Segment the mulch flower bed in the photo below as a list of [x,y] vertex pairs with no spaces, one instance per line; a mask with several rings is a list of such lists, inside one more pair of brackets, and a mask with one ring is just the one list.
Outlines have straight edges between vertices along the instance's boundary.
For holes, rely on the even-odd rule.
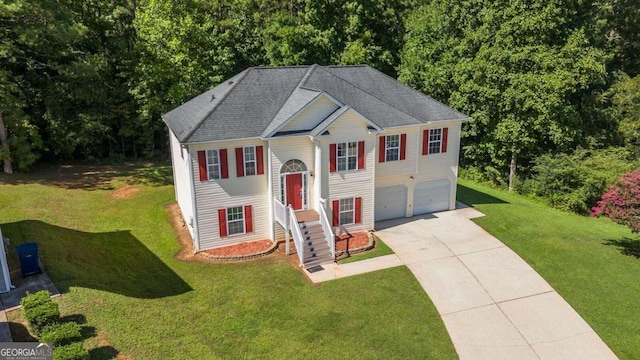
[[[268,240],[260,240],[258,241],[252,241],[214,249],[206,250],[199,253],[213,260],[232,261],[245,260],[252,259],[267,255],[274,251],[277,245]],[[337,254],[362,252],[371,249],[374,244],[368,232],[365,231],[355,232],[356,233],[336,235],[336,240],[335,245]]]
[[279,244],[271,242],[271,240],[261,240],[257,241],[254,241],[242,243],[225,247],[201,251],[200,254],[212,260],[223,261],[236,261],[256,259],[273,253],[277,248]]
[[224,247],[213,249],[208,250],[204,250],[203,252],[214,256],[236,256],[254,254],[262,252],[268,250],[272,245],[271,240],[261,240],[257,241],[252,241]]
[[364,231],[361,231],[350,234],[346,234],[336,235],[336,239],[335,246],[337,252],[352,252],[353,250],[360,249],[364,248],[371,244],[371,241],[368,232]]

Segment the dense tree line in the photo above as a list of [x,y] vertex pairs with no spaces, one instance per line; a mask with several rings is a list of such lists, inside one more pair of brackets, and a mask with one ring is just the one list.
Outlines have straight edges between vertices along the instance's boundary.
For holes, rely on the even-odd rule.
[[[602,192],[602,187],[636,165],[640,144],[640,6],[636,0],[528,0],[524,1],[374,0],[7,0],[0,4],[0,107],[7,130],[9,150],[0,150],[0,158],[11,158],[17,168],[25,169],[38,160],[143,157],[166,153],[166,132],[159,115],[249,66],[268,65],[366,63],[473,117],[464,127],[461,160],[466,174],[560,202],[555,205],[583,212]],[[607,164],[616,164],[613,176],[599,176]],[[562,200],[568,189],[581,189],[582,194]],[[563,167],[565,183],[557,182],[558,167]]]

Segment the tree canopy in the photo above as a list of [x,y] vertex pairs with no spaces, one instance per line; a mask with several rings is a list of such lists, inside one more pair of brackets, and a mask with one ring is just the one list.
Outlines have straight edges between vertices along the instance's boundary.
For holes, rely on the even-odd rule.
[[[0,159],[11,158],[18,169],[25,169],[38,160],[149,157],[167,153],[167,133],[159,115],[250,66],[312,64],[368,64],[473,117],[463,128],[461,163],[464,171],[500,182],[520,178],[545,185],[551,173],[541,166],[546,160],[560,164],[582,163],[567,172],[584,170],[592,154],[608,153],[616,164],[629,160],[626,154],[640,154],[640,39],[640,4],[633,0],[506,1],[382,0],[212,0],[78,0],[7,0],[0,4],[0,110],[7,128],[9,151],[0,149]],[[593,205],[585,203],[575,205],[583,211]]]
[[473,119],[465,129],[462,156],[464,165],[483,167],[490,166],[502,172],[517,157],[526,164],[540,155],[551,152],[565,152],[580,146],[609,143],[614,132],[602,132],[603,128],[613,130],[614,125],[607,117],[593,117],[595,109],[590,105],[598,91],[607,84],[606,66],[611,57],[588,36],[593,25],[576,15],[587,11],[583,2],[530,1],[520,2],[505,1],[452,3],[447,1],[434,1],[415,11],[408,22],[408,33],[400,67],[400,79],[450,105],[470,115]]

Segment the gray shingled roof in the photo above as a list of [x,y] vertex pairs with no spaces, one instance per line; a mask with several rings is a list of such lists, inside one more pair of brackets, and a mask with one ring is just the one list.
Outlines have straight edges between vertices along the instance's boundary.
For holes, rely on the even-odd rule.
[[201,142],[242,138],[263,137],[279,128],[293,115],[321,93],[326,93],[345,105],[351,107],[382,128],[468,118],[467,116],[421,93],[403,85],[384,74],[367,66],[326,66],[306,66],[274,67],[252,67],[163,115],[163,119],[181,143]]

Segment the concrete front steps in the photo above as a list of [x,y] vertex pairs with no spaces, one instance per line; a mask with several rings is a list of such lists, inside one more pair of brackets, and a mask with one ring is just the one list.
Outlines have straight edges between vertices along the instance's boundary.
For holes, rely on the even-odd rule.
[[304,248],[303,255],[303,267],[308,268],[317,265],[332,263],[335,261],[321,225],[319,221],[315,220],[316,221],[310,221],[300,222],[298,225],[301,231],[303,238],[303,244]]

